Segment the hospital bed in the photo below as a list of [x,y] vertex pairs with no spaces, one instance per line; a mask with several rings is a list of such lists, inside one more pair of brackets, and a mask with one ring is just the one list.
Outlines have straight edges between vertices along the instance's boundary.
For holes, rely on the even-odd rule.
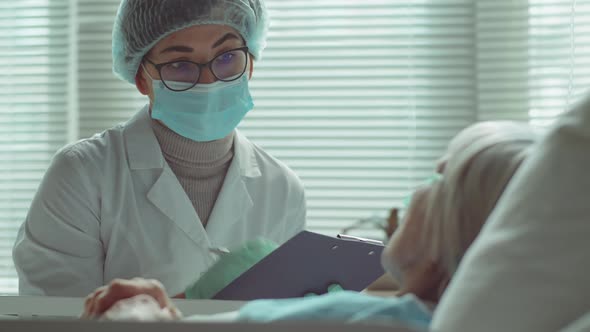
[[[4,320],[15,319],[47,318],[56,319],[77,319],[81,313],[83,307],[84,299],[78,298],[42,297],[14,296],[0,296],[0,319]],[[208,300],[206,301],[182,300],[174,300],[175,304],[186,316],[199,315],[209,315],[223,313],[238,310],[245,302],[223,301]]]
[[[421,332],[403,327],[335,324],[310,323],[300,324],[286,323],[260,324],[230,323],[183,322],[165,323],[142,323],[82,321],[78,319],[83,303],[83,299],[39,297],[22,297],[0,296],[0,332],[32,332],[36,331],[45,332],[77,332],[81,331],[98,332],[196,332],[204,331],[225,332],[272,332],[277,331],[288,332]],[[241,302],[221,301],[208,301],[174,300],[175,304],[188,316],[197,315],[209,315],[220,314],[237,310],[245,303]],[[571,325],[561,332],[590,332],[590,313]]]
[[310,332],[416,332],[404,328],[350,325],[314,324],[214,324],[178,323],[128,323],[69,321],[0,321],[0,331],[21,332],[34,332],[38,331],[47,332],[106,332],[199,332],[203,331],[222,332],[299,332],[303,331]]
[[[78,319],[82,309],[84,300],[73,298],[0,296],[0,332],[8,331],[13,332],[30,332],[34,331],[51,332],[77,332],[81,331],[94,332],[189,332],[207,331],[224,332],[267,332],[274,331],[297,332],[303,331],[310,332],[414,332],[417,331],[404,328],[360,325],[328,324],[295,324],[275,323],[271,324],[219,323],[187,322],[159,323],[138,323],[82,321]],[[238,310],[245,302],[220,301],[208,300],[204,301],[184,300],[174,300],[175,303],[186,316],[220,314]]]

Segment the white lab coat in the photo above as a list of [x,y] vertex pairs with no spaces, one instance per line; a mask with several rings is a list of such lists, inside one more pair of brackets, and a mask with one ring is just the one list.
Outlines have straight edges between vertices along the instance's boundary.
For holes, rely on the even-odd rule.
[[283,164],[269,155],[238,132],[234,143],[234,157],[206,228],[204,228],[188,197],[165,160],[151,126],[149,113],[147,107],[129,121],[92,138],[80,141],[61,150],[54,158],[36,194],[26,220],[20,230],[12,253],[19,277],[21,295],[86,296],[96,288],[116,278],[146,277],[161,280],[170,295],[178,295],[211,266],[215,257],[209,252],[208,247],[220,247],[234,248],[248,240],[263,237],[279,243],[285,242],[304,228],[306,210],[303,186],[297,176]]

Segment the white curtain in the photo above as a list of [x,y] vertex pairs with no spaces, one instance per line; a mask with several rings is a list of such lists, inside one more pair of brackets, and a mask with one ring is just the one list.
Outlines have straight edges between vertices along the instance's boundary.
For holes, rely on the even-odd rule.
[[[256,67],[252,86],[256,107],[240,128],[249,138],[292,167],[305,182],[309,201],[309,229],[332,235],[360,218],[386,214],[387,209],[398,205],[413,187],[432,172],[433,161],[440,156],[448,140],[462,128],[477,120],[516,119],[544,127],[585,93],[590,71],[590,0],[271,0],[266,0],[273,18],[268,50]],[[32,197],[53,153],[62,145],[103,130],[132,116],[146,101],[132,86],[116,80],[111,72],[111,28],[119,0],[0,0],[0,259],[0,293],[15,293],[17,283],[10,253],[17,228],[24,219]],[[360,236],[380,236],[372,230],[357,231]]]

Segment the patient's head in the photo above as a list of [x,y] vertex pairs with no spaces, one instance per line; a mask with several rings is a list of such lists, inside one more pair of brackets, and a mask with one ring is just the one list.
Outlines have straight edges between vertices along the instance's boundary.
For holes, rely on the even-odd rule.
[[414,194],[401,226],[393,236],[383,255],[383,265],[401,284],[401,293],[413,293],[424,300],[437,302],[464,255],[480,231],[508,183],[528,153],[536,137],[531,128],[525,125],[506,122],[487,122],[474,125],[461,132],[451,141],[445,154],[436,166],[441,178],[418,189]]

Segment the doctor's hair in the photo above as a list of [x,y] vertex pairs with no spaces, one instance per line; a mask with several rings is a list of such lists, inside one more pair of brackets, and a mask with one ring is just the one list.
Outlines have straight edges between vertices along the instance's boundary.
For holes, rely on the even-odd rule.
[[433,184],[427,202],[423,235],[424,247],[434,261],[439,261],[450,277],[454,274],[463,256],[476,238],[514,174],[528,155],[537,138],[535,131],[529,125],[512,122],[482,122],[471,126],[459,133],[450,143],[440,166],[443,178]]

